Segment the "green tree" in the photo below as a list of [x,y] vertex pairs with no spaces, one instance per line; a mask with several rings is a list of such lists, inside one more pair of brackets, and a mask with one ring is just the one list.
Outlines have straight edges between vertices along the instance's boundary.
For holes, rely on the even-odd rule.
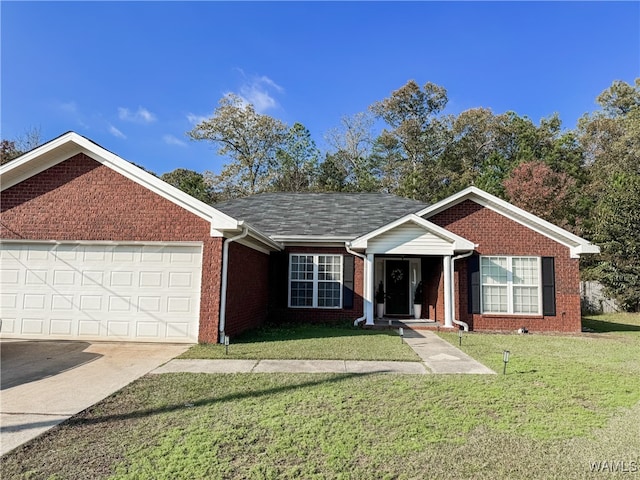
[[623,81],[618,80],[613,82],[612,85],[598,96],[597,101],[602,107],[608,116],[613,117],[623,116],[631,112],[631,110],[640,104],[640,77],[635,80],[635,85],[631,85]]
[[214,203],[215,199],[212,189],[202,174],[191,170],[179,168],[163,174],[159,177],[164,181],[205,203],[209,204]]
[[600,263],[593,269],[598,279],[624,310],[640,312],[640,174],[617,172],[610,177],[595,210],[594,240],[601,248]]
[[219,174],[206,173],[215,190],[222,198],[231,198],[249,195],[267,190],[273,181],[277,152],[281,150],[287,137],[288,128],[283,122],[267,115],[257,113],[252,105],[244,103],[241,98],[233,94],[229,94],[222,98],[212,117],[200,123],[187,133],[192,139],[210,141],[218,146],[218,155],[230,157],[231,162],[225,165]]
[[348,178],[349,174],[344,161],[339,155],[327,153],[324,160],[319,166],[319,170],[317,183],[317,187],[320,191],[333,192],[338,192],[349,191],[349,185]]
[[640,79],[636,79],[634,86],[617,81],[597,98],[603,109],[581,118],[578,130],[579,138],[585,153],[585,159],[591,180],[584,193],[595,205],[589,229],[594,240],[601,248],[601,254],[597,262],[592,261],[587,264],[587,275],[602,282],[610,293],[625,309],[637,311],[640,307],[639,295],[640,289],[640,198]]
[[494,150],[487,157],[479,171],[477,176],[474,180],[475,186],[501,198],[507,199],[507,194],[504,187],[504,182],[508,177],[513,167],[512,162]]
[[411,80],[393,93],[388,98],[373,104],[370,109],[375,115],[386,123],[389,129],[384,128],[377,142],[379,156],[387,161],[385,169],[388,178],[398,179],[399,183],[391,186],[390,191],[406,197],[425,200],[438,199],[443,182],[439,160],[446,142],[447,126],[446,120],[439,120],[437,116],[445,107],[448,101],[446,89],[432,83],[427,83],[421,88],[415,81]]
[[282,146],[276,154],[275,178],[273,182],[273,187],[276,191],[295,192],[311,190],[316,182],[318,173],[318,161],[320,153],[307,128],[296,122],[289,130]]

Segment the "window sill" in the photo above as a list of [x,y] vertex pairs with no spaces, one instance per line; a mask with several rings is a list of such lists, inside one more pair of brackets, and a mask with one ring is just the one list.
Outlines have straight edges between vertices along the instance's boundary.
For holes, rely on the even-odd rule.
[[525,314],[503,313],[504,314],[498,313],[481,313],[475,315],[481,315],[482,317],[493,318],[504,318],[529,319],[541,319],[546,318],[541,314]]
[[340,310],[344,308],[342,306],[338,307],[321,307],[301,306],[289,306],[287,307],[291,309],[302,310],[311,310],[315,311],[320,310]]

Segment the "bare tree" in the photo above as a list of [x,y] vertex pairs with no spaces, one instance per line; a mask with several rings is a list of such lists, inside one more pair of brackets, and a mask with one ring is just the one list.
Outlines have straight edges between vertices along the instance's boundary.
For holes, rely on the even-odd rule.
[[40,127],[31,127],[22,134],[13,139],[2,139],[0,142],[0,164],[4,164],[37,147],[42,144]]

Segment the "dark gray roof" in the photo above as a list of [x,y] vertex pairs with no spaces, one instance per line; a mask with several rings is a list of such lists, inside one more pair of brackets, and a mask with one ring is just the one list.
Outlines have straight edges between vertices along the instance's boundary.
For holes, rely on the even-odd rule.
[[272,236],[306,235],[311,236],[340,236],[355,238],[387,224],[404,215],[416,212],[427,206],[420,202],[388,194],[376,193],[264,193],[219,203],[212,206],[238,220],[244,220],[267,235]]

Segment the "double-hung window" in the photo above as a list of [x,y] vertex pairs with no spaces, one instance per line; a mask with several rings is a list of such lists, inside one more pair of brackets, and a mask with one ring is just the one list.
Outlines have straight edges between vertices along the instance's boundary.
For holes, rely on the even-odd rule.
[[529,314],[541,314],[542,293],[541,284],[541,265],[539,257],[482,256],[480,260],[480,265],[482,296],[482,313]]
[[322,308],[342,308],[342,255],[306,254],[291,254],[290,258],[289,271],[289,307]]

